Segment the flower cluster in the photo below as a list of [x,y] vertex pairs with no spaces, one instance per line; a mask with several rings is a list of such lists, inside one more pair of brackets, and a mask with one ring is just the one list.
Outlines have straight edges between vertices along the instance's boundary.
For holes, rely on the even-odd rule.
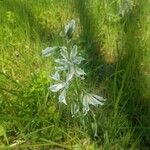
[[[86,75],[86,74],[83,69],[82,70],[79,66],[84,59],[84,58],[79,55],[78,54],[78,49],[77,45],[69,46],[69,48],[65,46],[58,47],[60,46],[49,47],[42,51],[43,56],[47,57],[52,55],[55,51],[58,51],[60,58],[56,58],[54,61],[57,65],[55,68],[55,72],[51,77],[55,82],[55,84],[50,86],[49,89],[50,91],[55,92],[60,92],[58,99],[60,103],[65,103],[63,104],[67,105],[67,99],[66,101],[67,93],[74,78],[79,78],[83,79],[83,76]],[[82,110],[86,115],[89,110],[90,110],[90,105],[96,106],[99,105],[103,105],[103,104],[105,100],[104,98],[97,95],[84,92],[79,92],[83,94],[81,94],[80,99],[82,99]],[[70,40],[73,35],[73,33],[75,29],[75,20],[71,20],[65,27],[64,32],[64,37],[65,37]],[[72,102],[71,106],[71,110],[72,116],[80,111],[80,108],[78,104],[74,102]],[[65,71],[65,78],[62,79],[62,76],[61,76]]]

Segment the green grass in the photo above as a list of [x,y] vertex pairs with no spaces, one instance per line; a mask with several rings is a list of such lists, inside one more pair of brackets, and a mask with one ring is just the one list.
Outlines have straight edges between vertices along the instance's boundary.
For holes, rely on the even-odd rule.
[[[105,1],[93,0],[82,1],[78,0],[36,0],[38,1],[30,0],[0,0],[0,149],[58,149],[82,149],[93,150],[98,149],[102,150],[113,149],[117,150],[126,149],[150,149],[150,122],[149,118],[150,114],[150,67],[149,65],[150,47],[149,10],[149,0],[137,1],[133,1],[133,5],[129,11],[122,16],[117,15],[120,9],[126,7],[121,5],[121,1],[117,0],[112,1],[110,0]],[[58,104],[56,95],[48,91],[48,87],[51,81],[48,77],[54,66],[50,59],[44,59],[41,55],[41,50],[49,46],[57,45],[63,42],[59,35],[65,24],[74,17],[78,24],[76,36],[77,36],[77,43],[81,48],[81,53],[89,60],[83,66],[88,75],[87,76],[86,88],[106,97],[107,101],[104,106],[94,110],[96,116],[98,129],[98,138],[93,137],[94,131],[92,127],[93,122],[92,117],[85,118],[85,122],[82,122],[82,118],[72,118],[68,107],[63,107]],[[19,140],[21,144],[12,145]],[[78,87],[82,88],[83,84]],[[73,95],[73,93],[69,97]]]

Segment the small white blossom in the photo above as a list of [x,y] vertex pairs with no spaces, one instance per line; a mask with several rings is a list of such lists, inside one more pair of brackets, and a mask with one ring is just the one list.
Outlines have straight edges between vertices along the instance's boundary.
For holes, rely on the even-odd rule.
[[73,33],[75,30],[75,20],[73,18],[65,27],[64,32],[65,36],[68,36],[66,37],[71,38]]
[[89,105],[97,106],[100,105],[104,105],[104,101],[107,100],[102,97],[94,94],[86,93],[83,97],[83,111],[86,115],[87,113],[90,109]]

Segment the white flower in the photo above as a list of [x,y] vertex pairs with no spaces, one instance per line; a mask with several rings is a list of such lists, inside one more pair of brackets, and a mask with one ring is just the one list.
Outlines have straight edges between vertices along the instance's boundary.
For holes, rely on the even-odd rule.
[[105,100],[107,100],[102,97],[94,94],[86,93],[83,97],[83,111],[86,115],[87,113],[90,109],[89,105],[98,106],[99,105],[103,105]]
[[56,67],[56,71],[66,71],[67,69],[68,73],[66,81],[67,81],[67,82],[71,80],[75,74],[78,77],[80,77],[86,74],[84,71],[85,70],[83,70],[76,65],[78,65],[85,59],[79,56],[77,56],[77,47],[75,44],[71,50],[70,55],[69,54],[66,47],[62,47],[61,49],[61,53],[60,53],[63,58],[59,59],[57,59],[54,61],[60,65],[62,66]]
[[73,77],[74,75],[78,77],[80,77],[86,74],[84,71],[85,70],[83,70],[77,66],[73,64],[70,64],[69,67],[67,79],[67,81],[70,81]]
[[75,20],[73,18],[65,27],[64,32],[65,36],[68,36],[66,37],[71,38],[73,33],[75,29]]
[[66,100],[66,93],[69,85],[70,84],[66,82],[62,82],[57,84],[56,84],[49,87],[49,89],[53,92],[57,92],[61,90],[61,92],[59,96],[59,98],[58,98],[60,103],[63,103],[67,105]]

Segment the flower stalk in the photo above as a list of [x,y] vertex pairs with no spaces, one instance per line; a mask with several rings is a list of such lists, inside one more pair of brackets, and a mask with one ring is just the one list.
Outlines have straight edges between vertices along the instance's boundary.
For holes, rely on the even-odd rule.
[[[84,79],[84,77],[86,74],[83,69],[80,68],[80,65],[85,59],[78,54],[78,49],[77,45],[72,44],[72,40],[73,34],[75,30],[75,20],[71,20],[65,27],[64,30],[63,35],[62,35],[66,42],[66,46],[59,46],[49,47],[45,49],[42,51],[42,55],[46,57],[48,57],[54,55],[52,54],[57,52],[59,57],[54,60],[55,64],[56,64],[55,68],[55,72],[51,77],[55,82],[55,84],[51,85],[49,88],[50,91],[55,93],[58,92],[60,93],[58,97],[59,102],[68,105],[68,102],[71,97],[67,99],[67,96],[72,87],[71,85],[74,83],[76,84],[73,87],[75,98],[76,100],[71,100],[70,104],[71,106],[71,113],[73,117],[79,113],[80,114],[87,115],[90,109],[90,105],[96,106],[101,105],[101,106],[104,104],[105,100],[103,97],[90,93],[85,92],[85,90],[80,88],[78,83],[79,81]],[[81,106],[79,105],[82,104]]]

